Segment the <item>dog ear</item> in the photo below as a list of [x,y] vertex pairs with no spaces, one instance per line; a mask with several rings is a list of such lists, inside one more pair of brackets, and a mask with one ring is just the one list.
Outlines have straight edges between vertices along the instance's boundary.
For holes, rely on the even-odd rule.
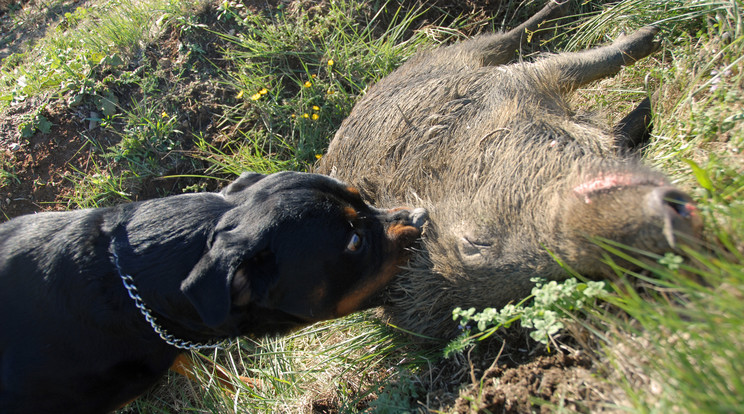
[[267,176],[262,174],[251,172],[243,172],[240,176],[225,188],[221,191],[224,196],[228,196],[240,192],[246,188],[251,186]]
[[233,303],[233,294],[236,289],[247,288],[244,281],[235,278],[246,278],[250,275],[244,274],[246,269],[242,269],[239,275],[239,268],[263,255],[268,246],[268,238],[258,234],[245,234],[245,230],[234,229],[217,235],[214,241],[181,284],[180,289],[192,304],[205,324],[211,327],[218,326],[228,318]]
[[210,327],[218,326],[227,319],[231,308],[230,280],[237,266],[233,261],[221,254],[214,256],[215,249],[209,249],[194,267],[188,276],[181,284],[181,290],[195,308],[204,323]]

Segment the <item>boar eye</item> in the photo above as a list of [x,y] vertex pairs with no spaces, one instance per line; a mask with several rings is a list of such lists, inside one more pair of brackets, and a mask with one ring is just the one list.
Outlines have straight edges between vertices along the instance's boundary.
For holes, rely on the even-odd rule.
[[346,248],[347,251],[354,252],[358,251],[362,246],[363,242],[363,239],[360,233],[354,232],[350,237],[347,245]]

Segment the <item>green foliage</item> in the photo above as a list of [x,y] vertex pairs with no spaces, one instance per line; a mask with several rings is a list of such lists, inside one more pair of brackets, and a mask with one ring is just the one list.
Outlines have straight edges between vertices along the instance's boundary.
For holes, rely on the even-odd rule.
[[[633,378],[626,378],[628,386],[626,391],[634,402],[634,410],[642,412],[740,412],[744,407],[741,396],[744,391],[742,354],[744,355],[744,332],[740,329],[744,316],[744,268],[741,264],[741,255],[734,261],[728,253],[719,252],[712,255],[689,249],[685,252],[694,259],[695,266],[676,262],[670,267],[668,257],[659,258],[665,268],[650,268],[653,278],[642,277],[648,287],[644,296],[633,293],[632,286],[622,283],[615,286],[616,294],[606,299],[631,317],[631,322],[626,318],[612,318],[604,323],[616,327],[615,332],[626,332],[631,335],[619,337],[615,335],[611,342],[623,344],[625,351],[642,355],[645,362],[645,375],[657,381],[658,389],[653,395],[645,393],[643,386],[633,385]],[[608,346],[609,356],[616,364],[625,365],[630,356],[612,352],[617,346]],[[739,214],[733,219],[744,220],[744,214]]]
[[626,0],[617,2],[608,2],[602,5],[600,12],[588,18],[580,20],[578,25],[572,28],[563,36],[568,40],[566,47],[570,50],[582,50],[602,42],[609,38],[614,38],[623,32],[629,32],[646,25],[655,25],[661,29],[665,39],[676,39],[682,35],[704,31],[706,27],[706,19],[711,16],[715,16],[720,13],[738,13],[741,9],[737,4],[739,0],[705,1],[699,2],[687,0]]
[[[601,281],[578,282],[575,278],[571,278],[561,283],[554,281],[547,282],[539,278],[532,281],[536,284],[530,296],[516,304],[509,304],[498,310],[494,308],[487,308],[479,312],[474,308],[464,310],[459,307],[453,310],[453,320],[460,320],[460,326],[465,331],[462,336],[449,344],[445,351],[445,356],[449,357],[453,352],[461,352],[465,346],[472,344],[474,340],[482,340],[489,337],[502,328],[508,328],[518,320],[522,327],[531,329],[530,335],[532,339],[548,346],[551,340],[565,326],[560,319],[570,317],[572,313],[595,304],[596,300],[605,297],[605,283]],[[471,323],[475,323],[478,333],[471,335]]]
[[37,131],[45,134],[49,133],[53,125],[42,113],[45,107],[41,106],[38,110],[35,111],[27,117],[27,120],[19,124],[19,131],[22,138],[28,138],[34,135]]
[[196,145],[199,150],[196,157],[208,162],[209,166],[205,171],[206,174],[236,176],[245,171],[251,171],[265,174],[269,174],[281,171],[296,169],[296,165],[292,161],[293,148],[277,138],[271,139],[261,131],[252,131],[244,134],[244,141],[225,144],[221,149],[207,142],[201,137],[197,140]]
[[178,149],[178,142],[174,136],[181,133],[177,128],[177,119],[160,104],[146,98],[131,106],[132,110],[124,110],[122,116],[117,118],[123,125],[122,132],[118,132],[121,136],[121,140],[117,145],[110,147],[105,155],[116,162],[127,162],[130,168],[141,173],[148,173],[152,175],[158,175],[171,166],[164,159],[175,157],[173,151]]
[[[131,56],[137,53],[143,42],[151,40],[152,29],[163,22],[154,20],[189,7],[194,2],[186,1],[149,0],[145,1],[120,0],[113,2],[100,2],[87,7],[79,7],[73,12],[65,13],[63,22],[55,28],[53,34],[42,39],[32,51],[4,60],[0,69],[0,107],[26,100],[30,96],[51,92],[61,95],[71,91],[85,92],[90,85],[92,75],[103,66],[117,66],[123,63],[123,55]],[[160,9],[159,13],[152,12]]]
[[421,406],[416,402],[419,397],[419,387],[414,376],[408,370],[398,369],[393,381],[388,382],[384,387],[375,400],[370,403],[369,411],[378,414],[395,414],[412,413],[417,412],[417,408]]
[[5,154],[0,154],[0,187],[4,187],[14,181],[18,183],[18,179],[14,172],[14,168],[12,162],[6,158]]
[[89,172],[77,171],[75,175],[67,178],[74,182],[74,188],[72,193],[67,196],[68,200],[68,205],[75,208],[82,208],[103,207],[126,201],[132,201],[129,189],[132,178],[136,177],[134,173],[130,171],[119,172],[114,170],[108,165],[101,165],[93,161]]

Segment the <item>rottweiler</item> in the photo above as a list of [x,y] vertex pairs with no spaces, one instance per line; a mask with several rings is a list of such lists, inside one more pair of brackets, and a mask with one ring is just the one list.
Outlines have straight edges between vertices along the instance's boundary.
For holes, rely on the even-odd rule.
[[366,204],[355,189],[325,175],[286,172],[267,175],[246,172],[219,193],[184,194],[112,207],[21,216],[0,225],[0,413],[104,413],[123,406],[151,387],[186,349],[212,346],[217,342],[243,335],[259,336],[280,334],[317,321],[339,317],[373,305],[380,289],[392,278],[407,256],[406,251],[420,235],[427,213],[421,209],[380,210]]

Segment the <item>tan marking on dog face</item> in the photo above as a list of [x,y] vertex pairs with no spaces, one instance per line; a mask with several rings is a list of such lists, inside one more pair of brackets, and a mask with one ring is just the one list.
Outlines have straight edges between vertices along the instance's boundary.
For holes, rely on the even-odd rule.
[[348,206],[344,208],[344,213],[348,221],[349,220],[354,220],[358,217],[358,213],[353,207],[349,206]]
[[410,225],[400,224],[393,224],[387,228],[386,232],[388,236],[391,240],[396,241],[402,238],[411,237],[415,238],[419,236],[421,232],[417,228]]
[[339,301],[336,308],[335,317],[341,317],[350,314],[360,309],[364,301],[370,297],[389,282],[399,271],[398,260],[392,260],[385,264],[379,274],[375,276],[372,280],[348,294]]
[[346,189],[348,192],[356,196],[360,197],[360,193],[359,190],[354,187],[350,186],[349,185]]
[[421,234],[420,230],[410,225],[400,224],[393,224],[386,229],[389,246],[385,248],[392,253],[389,260],[384,263],[380,272],[362,285],[343,297],[338,303],[336,310],[336,317],[343,316],[359,310],[365,301],[391,281],[396,274],[400,272],[399,266],[403,264],[408,257],[408,254],[405,249]]

